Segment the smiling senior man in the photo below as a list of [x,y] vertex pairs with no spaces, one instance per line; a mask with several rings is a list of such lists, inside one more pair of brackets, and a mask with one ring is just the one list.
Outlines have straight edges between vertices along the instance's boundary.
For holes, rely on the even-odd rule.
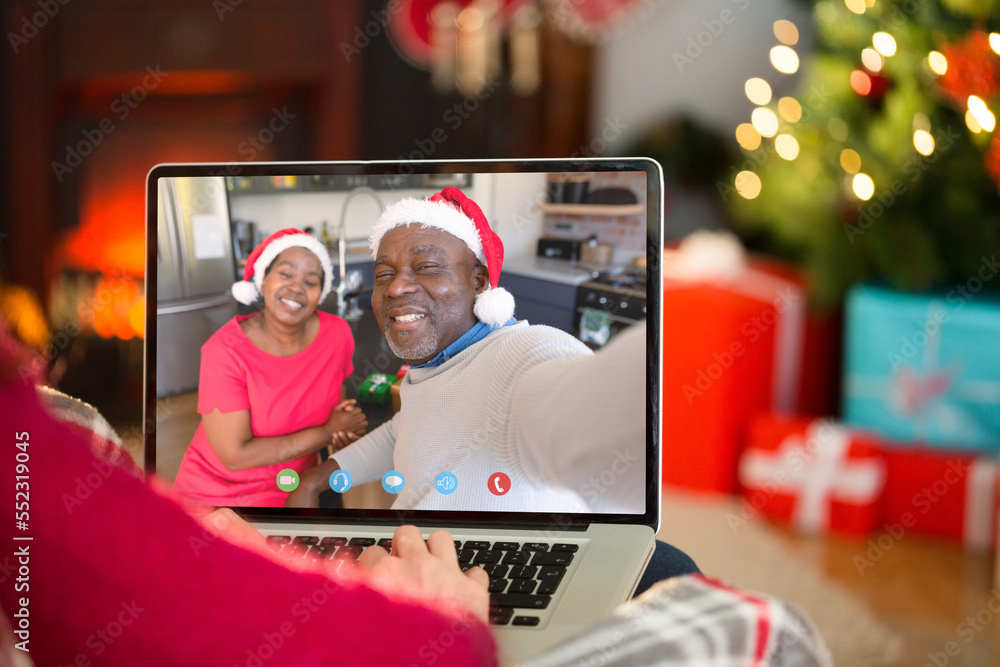
[[[513,296],[498,286],[504,247],[476,203],[452,186],[426,199],[405,199],[387,208],[372,231],[371,244],[376,263],[372,308],[392,351],[412,365],[401,385],[402,410],[387,423],[339,451],[302,484],[302,496],[312,505],[330,474],[339,467],[351,473],[355,485],[377,480],[388,470],[398,470],[406,481],[393,504],[393,509],[643,513],[646,482],[642,454],[645,435],[645,325],[636,325],[596,354],[572,336],[554,328],[515,321]],[[435,477],[444,470],[456,475],[458,492],[446,495],[435,489]],[[487,487],[492,475],[500,470],[509,477],[509,487],[499,496]]]

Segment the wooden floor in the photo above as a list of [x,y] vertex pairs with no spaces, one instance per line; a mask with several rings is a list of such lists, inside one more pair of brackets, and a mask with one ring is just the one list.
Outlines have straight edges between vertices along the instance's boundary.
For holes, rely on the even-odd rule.
[[862,540],[833,537],[804,538],[782,533],[782,540],[797,556],[813,564],[833,580],[855,594],[892,630],[902,637],[905,651],[899,666],[965,667],[1000,666],[1000,589],[995,579],[993,555],[968,552],[951,543],[905,534],[896,539],[884,533]]

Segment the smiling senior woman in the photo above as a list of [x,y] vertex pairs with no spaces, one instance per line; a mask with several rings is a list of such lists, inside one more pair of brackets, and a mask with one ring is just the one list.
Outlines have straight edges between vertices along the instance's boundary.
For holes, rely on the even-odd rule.
[[202,504],[220,506],[282,506],[289,495],[277,487],[277,473],[289,467],[301,474],[316,463],[315,452],[330,444],[341,447],[357,439],[367,428],[367,420],[353,400],[345,400],[344,380],[352,374],[354,342],[349,326],[341,317],[315,310],[332,289],[332,269],[328,253],[315,238],[297,229],[283,229],[266,238],[249,256],[243,280],[233,286],[233,296],[244,305],[263,299],[263,309],[258,313],[232,318],[202,346],[198,406],[202,420],[183,459],[173,490]]

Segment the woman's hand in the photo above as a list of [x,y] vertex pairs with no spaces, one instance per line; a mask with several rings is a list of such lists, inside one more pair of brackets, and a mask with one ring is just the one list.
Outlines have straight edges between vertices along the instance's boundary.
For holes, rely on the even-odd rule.
[[331,432],[331,444],[336,452],[357,440],[366,432],[368,421],[362,410],[358,408],[356,399],[347,399],[342,401],[335,406],[325,427]]
[[359,558],[359,564],[370,572],[370,582],[391,596],[400,591],[417,599],[443,599],[456,603],[484,622],[488,621],[489,601],[488,585],[490,577],[478,565],[463,573],[459,566],[452,536],[442,529],[431,534],[425,543],[419,529],[411,525],[403,525],[396,530],[393,538],[391,555],[380,546],[368,547]]

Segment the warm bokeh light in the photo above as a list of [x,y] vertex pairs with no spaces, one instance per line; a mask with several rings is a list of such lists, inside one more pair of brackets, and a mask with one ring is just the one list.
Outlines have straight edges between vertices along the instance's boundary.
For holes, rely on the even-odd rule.
[[[137,282],[132,278],[119,276],[114,277],[105,275],[97,281],[93,294],[87,303],[81,304],[81,310],[87,313],[92,313],[90,322],[95,333],[102,338],[116,338],[127,340],[144,335],[144,309],[142,292]],[[86,326],[88,317],[84,316],[80,319]]]
[[882,55],[888,57],[893,56],[896,52],[896,43],[894,38],[886,32],[878,32],[873,35],[873,44],[875,49]]
[[759,132],[749,123],[741,123],[736,130],[736,135],[737,141],[741,147],[747,150],[754,150],[758,148],[762,142],[762,138]]
[[760,194],[761,188],[761,182],[759,178],[755,173],[748,171],[740,171],[735,178],[735,186],[739,194],[747,199],[754,199]]
[[799,59],[795,51],[787,46],[774,46],[770,52],[770,60],[773,66],[780,72],[787,74],[795,73],[798,69],[799,65]]
[[853,90],[860,95],[867,95],[871,92],[872,82],[870,77],[867,73],[860,70],[853,70],[850,75],[850,83]]
[[948,63],[946,57],[941,53],[937,51],[933,51],[928,54],[927,63],[930,69],[936,74],[940,76],[946,74],[948,67]]
[[145,316],[145,304],[143,300],[138,300],[131,307],[128,314],[128,320],[131,327],[138,337],[144,338]]
[[990,132],[994,130],[996,123],[995,117],[986,104],[982,99],[975,95],[971,95],[968,99],[968,110],[973,116],[983,130]]
[[746,80],[745,87],[745,92],[749,100],[757,105],[765,105],[771,100],[772,94],[770,85],[764,80],[757,77]]
[[32,291],[22,286],[12,284],[0,285],[0,318],[6,322],[13,334],[35,351],[47,351],[51,339],[49,326],[41,303]]
[[874,194],[875,186],[871,177],[863,173],[857,173],[852,180],[852,188],[855,195],[860,199],[866,201],[870,199]]
[[798,101],[791,97],[782,97],[778,103],[778,111],[782,118],[789,122],[794,123],[800,121],[802,114],[802,108]]
[[847,140],[849,129],[847,123],[843,120],[839,118],[832,118],[828,123],[828,130],[832,138],[839,142],[843,142]]
[[777,133],[779,121],[774,112],[765,107],[758,107],[751,113],[751,121],[754,128],[762,135],[766,137],[772,137]]
[[786,134],[779,134],[775,140],[775,149],[779,156],[786,160],[792,160],[796,158],[799,152],[799,145],[796,139],[790,135]]
[[1000,55],[1000,33],[992,32],[989,36],[989,42],[990,46],[994,52]]
[[877,72],[881,70],[883,65],[883,58],[874,48],[865,48],[862,52],[861,59],[864,66],[869,70],[873,72]]
[[845,0],[845,4],[848,9],[852,12],[860,15],[865,13],[867,7],[866,6],[865,0]]
[[919,129],[914,132],[913,139],[913,144],[916,150],[921,154],[925,156],[929,156],[933,153],[935,146],[935,142],[933,137],[927,130]]
[[861,157],[857,152],[852,149],[845,149],[841,151],[839,162],[842,168],[847,174],[856,174],[860,171],[861,165]]
[[965,117],[965,121],[968,128],[974,133],[979,133],[983,131],[983,128],[980,124],[971,110],[967,110]]
[[777,20],[773,25],[774,36],[783,44],[791,46],[797,44],[799,37],[799,33],[795,24],[788,20]]

